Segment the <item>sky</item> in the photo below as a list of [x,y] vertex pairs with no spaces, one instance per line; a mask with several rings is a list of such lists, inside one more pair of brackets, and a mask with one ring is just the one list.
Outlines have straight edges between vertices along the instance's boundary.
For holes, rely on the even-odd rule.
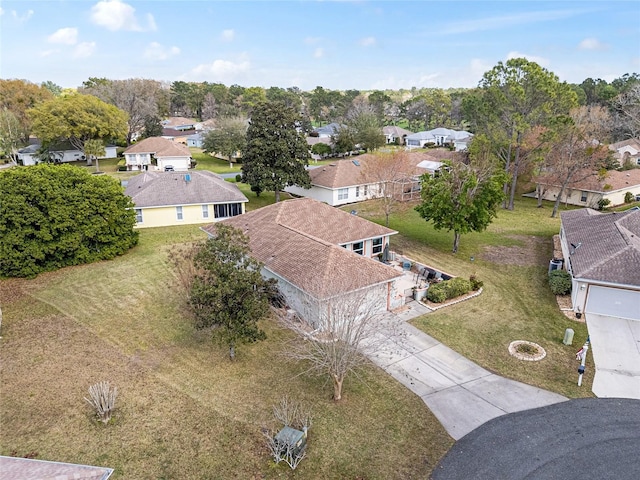
[[577,84],[590,77],[610,81],[627,73],[640,72],[640,1],[518,1],[400,1],[332,0],[270,1],[164,0],[145,1],[125,0],[0,0],[0,78],[22,78],[38,84],[48,80],[66,88],[76,88],[91,76],[113,79],[144,78],[166,81],[204,81],[245,86],[284,87],[296,86],[307,91],[319,86],[329,89],[346,90],[475,87],[489,69],[511,58],[524,57],[555,73],[563,81]]

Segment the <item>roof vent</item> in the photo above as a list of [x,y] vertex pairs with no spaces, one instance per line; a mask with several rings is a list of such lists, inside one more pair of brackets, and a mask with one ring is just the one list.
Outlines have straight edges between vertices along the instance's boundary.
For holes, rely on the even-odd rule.
[[352,160],[352,163],[356,166],[360,166],[360,162],[357,160]]

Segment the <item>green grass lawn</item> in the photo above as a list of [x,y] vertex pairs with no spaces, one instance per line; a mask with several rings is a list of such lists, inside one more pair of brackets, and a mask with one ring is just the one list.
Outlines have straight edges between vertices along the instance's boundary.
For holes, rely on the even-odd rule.
[[[569,319],[560,311],[555,298],[548,289],[547,274],[549,262],[552,257],[552,236],[559,232],[560,218],[550,218],[551,205],[545,204],[544,208],[537,208],[534,199],[518,199],[514,211],[500,210],[498,216],[485,232],[462,235],[458,254],[452,254],[453,233],[434,230],[431,224],[426,222],[408,205],[404,205],[391,216],[390,227],[400,232],[390,240],[392,248],[415,260],[441,269],[456,276],[468,277],[475,273],[484,283],[484,292],[478,297],[418,318],[413,322],[416,326],[455,350],[496,373],[572,397],[592,396],[591,385],[594,371],[591,357],[582,387],[577,387],[577,363],[574,355],[587,337],[586,325]],[[526,340],[538,343],[547,351],[547,357],[541,362],[522,362],[510,356],[507,350],[508,344],[515,340]],[[375,202],[358,205],[358,215],[383,223],[383,218]],[[561,343],[566,327],[575,330],[574,346],[566,346]]]
[[[341,404],[331,401],[332,385],[324,379],[306,377],[301,365],[285,361],[282,353],[294,336],[272,319],[262,323],[268,337],[266,341],[238,348],[238,361],[229,362],[227,349],[212,343],[207,336],[194,330],[181,305],[169,261],[179,244],[204,237],[197,225],[140,230],[140,244],[125,255],[110,261],[63,269],[29,280],[7,279],[0,281],[0,303],[3,309],[0,405],[0,454],[34,455],[41,459],[115,467],[114,479],[291,478],[347,478],[388,479],[425,478],[453,442],[420,399],[373,365],[360,382],[354,378],[347,379]],[[294,473],[284,465],[272,465],[260,429],[273,426],[271,409],[285,393],[309,406],[313,416],[306,458]],[[111,424],[105,426],[95,420],[83,399],[90,384],[107,379],[118,388],[117,411]]]
[[196,148],[190,148],[191,152],[192,158],[197,161],[196,170],[208,170],[217,173],[241,173],[241,163],[233,163],[231,167],[228,161],[220,158],[214,157],[202,151],[202,149]]

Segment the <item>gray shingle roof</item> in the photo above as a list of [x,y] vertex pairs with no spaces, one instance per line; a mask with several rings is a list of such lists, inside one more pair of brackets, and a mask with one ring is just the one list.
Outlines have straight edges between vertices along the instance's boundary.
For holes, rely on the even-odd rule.
[[[402,275],[396,270],[376,260],[361,256],[338,246],[342,244],[397,233],[389,229],[312,199],[303,198],[276,203],[221,222],[240,229],[249,236],[252,255],[270,270],[293,284],[319,298],[324,298],[386,282]],[[216,224],[203,228],[210,233],[215,233]]]
[[568,245],[575,247],[570,247],[570,259],[573,275],[578,278],[583,278],[628,285],[640,286],[640,210],[629,210],[625,212],[603,214],[589,208],[562,212],[561,217],[562,225]]
[[249,202],[235,184],[226,181],[214,173],[202,170],[204,171],[176,172],[145,172],[130,179],[125,190],[125,194],[129,195],[136,206],[141,208],[176,205],[210,204],[236,202]]

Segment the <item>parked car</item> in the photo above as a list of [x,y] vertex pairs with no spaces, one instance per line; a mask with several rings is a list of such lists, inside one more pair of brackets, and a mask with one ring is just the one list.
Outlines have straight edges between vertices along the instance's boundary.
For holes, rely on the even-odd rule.
[[175,171],[173,166],[171,165],[167,165],[164,167],[164,171],[167,172],[173,172]]

